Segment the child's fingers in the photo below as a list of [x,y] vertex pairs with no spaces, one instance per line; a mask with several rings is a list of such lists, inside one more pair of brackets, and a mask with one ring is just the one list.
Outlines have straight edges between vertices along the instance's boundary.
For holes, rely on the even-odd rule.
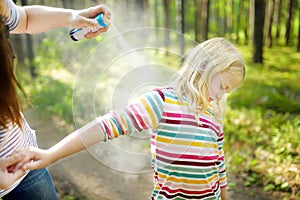
[[29,162],[23,165],[22,170],[24,171],[38,169],[44,168],[44,167],[40,161],[31,161],[33,162]]
[[32,160],[36,159],[35,156],[35,148],[31,147],[29,148],[25,150],[24,149],[25,154],[23,158],[17,163],[14,170],[16,171],[17,170],[22,169],[25,164],[32,161]]

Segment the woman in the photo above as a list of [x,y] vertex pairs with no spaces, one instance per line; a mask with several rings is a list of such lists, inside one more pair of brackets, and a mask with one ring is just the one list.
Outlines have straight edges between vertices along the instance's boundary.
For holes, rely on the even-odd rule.
[[[14,172],[13,167],[10,167],[24,156],[23,154],[17,154],[11,157],[8,157],[18,149],[30,146],[38,147],[35,134],[26,121],[22,113],[22,107],[17,92],[17,87],[23,91],[14,74],[14,56],[8,40],[9,33],[27,33],[31,34],[38,33],[55,28],[70,26],[74,28],[79,28],[88,27],[94,30],[99,26],[96,20],[92,19],[100,13],[104,13],[110,19],[110,12],[106,6],[101,5],[82,10],[75,10],[42,6],[38,5],[21,7],[16,5],[10,0],[0,0],[0,12],[1,17],[0,28],[0,52],[1,58],[0,71],[0,85],[1,89],[0,98],[0,168],[0,176],[5,177],[0,179],[0,196],[3,200],[10,199],[57,199],[56,193],[50,176],[46,168],[43,169],[23,172],[18,171]],[[92,38],[107,30],[108,26],[95,32],[92,32],[85,35],[86,38]]]

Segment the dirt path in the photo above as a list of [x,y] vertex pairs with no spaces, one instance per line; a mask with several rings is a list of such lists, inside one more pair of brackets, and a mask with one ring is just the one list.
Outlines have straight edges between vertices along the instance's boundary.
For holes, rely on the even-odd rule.
[[[76,199],[85,200],[148,200],[152,189],[152,173],[143,173],[137,174],[120,172],[112,169],[106,166],[96,159],[87,151],[83,151],[66,159],[60,161],[50,166],[49,169],[59,196],[63,199],[68,196],[76,197]],[[67,126],[60,120],[54,118],[50,119],[44,117],[34,112],[31,112],[26,116],[32,128],[36,130],[37,137],[41,148],[46,148],[57,142],[67,134],[73,131],[73,127]],[[269,200],[273,199],[280,200],[282,198],[263,191],[261,187],[242,187],[242,182],[235,177],[229,179],[229,181],[235,181],[237,186],[234,190],[229,191],[230,200]]]

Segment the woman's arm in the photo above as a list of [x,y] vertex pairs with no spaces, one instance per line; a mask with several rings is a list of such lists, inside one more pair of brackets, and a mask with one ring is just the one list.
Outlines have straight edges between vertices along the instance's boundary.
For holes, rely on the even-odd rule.
[[[99,26],[96,20],[92,19],[100,13],[104,13],[110,20],[110,11],[105,5],[101,5],[81,10],[76,10],[60,8],[36,5],[26,6],[22,7],[17,5],[16,7],[20,16],[19,25],[10,33],[28,33],[33,34],[43,32],[51,29],[64,27],[69,26],[76,28],[88,27],[93,29]],[[87,34],[87,39],[107,30],[107,28],[103,28],[96,32],[97,33]]]

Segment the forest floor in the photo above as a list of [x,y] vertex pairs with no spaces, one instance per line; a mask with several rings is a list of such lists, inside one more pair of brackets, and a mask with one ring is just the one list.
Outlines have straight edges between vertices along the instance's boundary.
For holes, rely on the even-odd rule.
[[[148,200],[152,190],[152,173],[127,173],[114,170],[106,166],[92,156],[90,152],[86,150],[74,155],[73,155],[54,164],[49,167],[56,189],[61,200],[135,200]],[[57,142],[66,135],[70,133],[74,130],[74,127],[66,125],[63,121],[56,118],[52,118],[46,117],[31,111],[27,116],[27,119],[31,127],[36,130],[38,140],[40,148],[47,148]],[[233,174],[228,175],[229,182],[234,182],[235,187],[229,190],[229,200],[278,200],[283,199],[280,193],[275,193],[265,192],[262,187],[258,185],[247,187],[243,186],[244,178]]]

